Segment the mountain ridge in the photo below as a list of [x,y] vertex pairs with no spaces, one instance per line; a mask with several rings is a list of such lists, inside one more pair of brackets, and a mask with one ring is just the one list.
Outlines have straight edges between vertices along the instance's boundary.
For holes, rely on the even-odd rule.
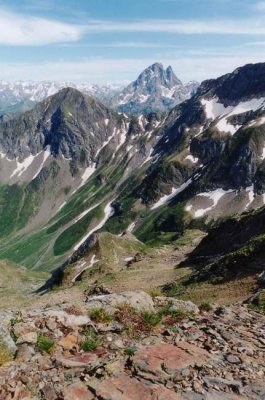
[[[0,256],[33,268],[54,268],[60,265],[96,227],[119,235],[128,230],[144,243],[155,243],[181,237],[186,229],[199,227],[206,231],[217,220],[263,206],[265,187],[263,180],[265,138],[264,133],[264,106],[263,89],[258,93],[249,91],[249,98],[238,96],[237,103],[223,104],[215,92],[238,74],[234,72],[209,83],[203,83],[197,94],[165,114],[155,113],[131,117],[114,111],[73,89],[65,89],[39,104],[35,109],[8,121],[0,123],[0,177],[2,184],[2,203],[6,205],[1,214],[4,219],[11,204],[16,216],[2,232],[5,239],[0,250]],[[30,255],[14,249],[26,246],[35,239],[40,249],[46,247],[40,262],[36,248]],[[13,184],[12,190],[18,190],[17,203],[8,204],[10,188],[8,182]],[[247,66],[239,70],[243,80],[244,71],[252,68],[256,71],[256,66]],[[31,210],[24,199],[34,200],[34,206]],[[259,68],[262,77],[264,67],[263,63]],[[31,159],[39,152],[38,160]],[[47,211],[50,217],[47,222]]]

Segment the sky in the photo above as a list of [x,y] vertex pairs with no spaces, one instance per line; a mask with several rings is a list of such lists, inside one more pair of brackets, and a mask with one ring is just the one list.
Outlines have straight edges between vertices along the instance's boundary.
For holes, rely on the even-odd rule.
[[177,76],[184,82],[213,78],[232,71],[236,68],[247,63],[265,62],[265,1],[245,0],[10,0],[0,1],[0,80],[49,80],[79,82],[88,82],[100,84],[113,83],[122,83],[136,79],[142,70],[155,62],[160,62],[166,67],[171,64]]

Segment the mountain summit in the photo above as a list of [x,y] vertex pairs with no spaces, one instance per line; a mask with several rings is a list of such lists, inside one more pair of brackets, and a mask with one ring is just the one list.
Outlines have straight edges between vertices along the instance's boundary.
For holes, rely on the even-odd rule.
[[114,102],[115,106],[119,111],[126,112],[133,114],[143,113],[155,111],[165,111],[186,100],[195,92],[198,86],[197,82],[193,82],[185,85],[176,76],[171,66],[164,69],[163,65],[159,63],[155,63],[143,71],[136,80],[128,86],[119,94],[114,97]]

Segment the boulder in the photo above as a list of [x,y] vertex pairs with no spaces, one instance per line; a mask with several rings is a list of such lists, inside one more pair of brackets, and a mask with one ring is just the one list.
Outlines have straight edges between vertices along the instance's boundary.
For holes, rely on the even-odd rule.
[[15,343],[7,330],[1,326],[0,327],[0,365],[8,361],[12,360],[17,350],[16,344]]
[[128,292],[123,292],[119,294],[113,294],[97,296],[94,296],[86,300],[86,306],[89,311],[95,308],[105,308],[108,312],[113,313],[118,310],[119,307],[126,305],[134,308],[139,311],[148,311],[150,312],[154,310],[154,304],[151,296],[146,293],[142,291],[126,291]]
[[161,307],[169,306],[172,310],[178,310],[184,312],[197,314],[199,313],[199,309],[197,305],[190,301],[185,301],[173,298],[164,297],[162,296],[157,296],[159,297],[155,297],[154,302],[156,306]]

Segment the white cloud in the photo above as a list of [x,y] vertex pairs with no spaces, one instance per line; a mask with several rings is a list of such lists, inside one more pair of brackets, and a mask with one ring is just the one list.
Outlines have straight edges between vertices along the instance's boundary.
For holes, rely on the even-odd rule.
[[168,33],[201,35],[202,34],[221,34],[225,35],[229,34],[244,35],[248,34],[251,35],[265,35],[265,27],[263,18],[248,18],[250,19],[231,20],[227,19],[223,20],[159,20],[146,20],[127,22],[116,22],[105,20],[99,21],[89,20],[85,28],[86,32],[98,33],[107,32],[147,32]]
[[261,1],[255,4],[255,8],[260,11],[265,11],[265,1]]
[[61,42],[70,42],[79,40],[83,36],[83,31],[81,27],[53,20],[31,16],[19,15],[13,12],[4,9],[0,9],[0,45],[24,45],[29,46],[40,45],[44,45]]
[[157,49],[176,48],[180,49],[182,47],[178,45],[163,43],[138,41],[132,42],[134,41],[130,41],[126,42],[121,42],[99,43],[73,43],[61,44],[60,47],[73,47],[77,48],[78,47],[99,48],[152,48]]

